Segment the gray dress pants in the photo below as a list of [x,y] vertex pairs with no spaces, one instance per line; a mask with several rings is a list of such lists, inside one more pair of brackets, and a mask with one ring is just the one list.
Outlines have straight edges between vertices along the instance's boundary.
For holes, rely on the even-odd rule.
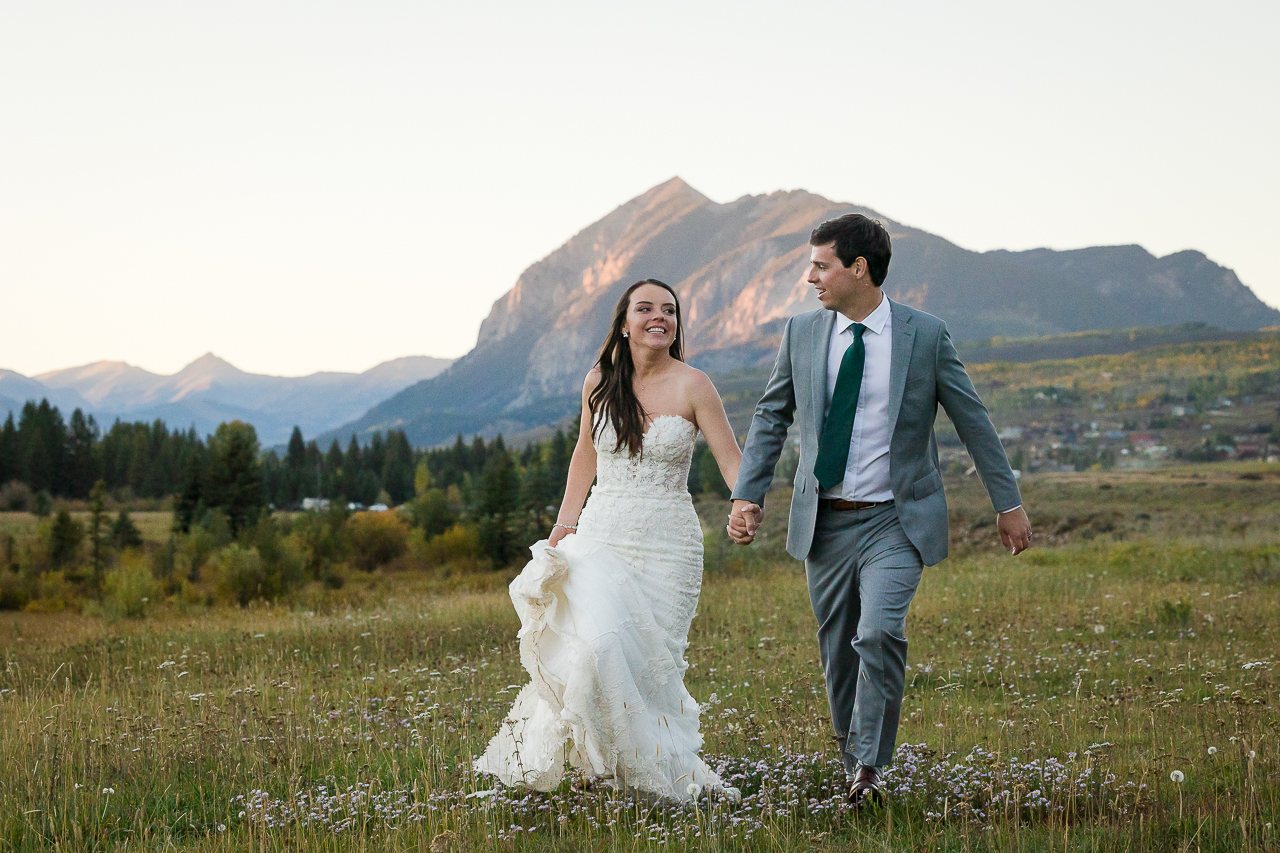
[[880,766],[892,763],[902,703],[907,645],[905,626],[907,611],[922,575],[922,558],[903,530],[892,502],[862,510],[846,511],[819,509],[812,548],[805,564],[811,604],[819,626],[817,634],[833,723],[848,778],[854,778],[857,763]]

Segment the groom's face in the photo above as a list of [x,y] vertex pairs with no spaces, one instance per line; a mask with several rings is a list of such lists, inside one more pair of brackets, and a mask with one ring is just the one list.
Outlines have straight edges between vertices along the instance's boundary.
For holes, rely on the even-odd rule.
[[811,257],[807,281],[815,286],[819,301],[828,310],[847,310],[847,307],[857,302],[864,285],[866,261],[859,257],[846,269],[835,252],[835,245],[831,244],[811,247]]

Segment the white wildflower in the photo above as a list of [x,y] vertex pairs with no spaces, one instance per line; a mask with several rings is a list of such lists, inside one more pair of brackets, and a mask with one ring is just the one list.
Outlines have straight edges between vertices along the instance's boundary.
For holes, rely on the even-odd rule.
[[1092,627],[1095,634],[1101,634],[1106,631],[1106,627],[1100,624],[1096,624]]
[[102,794],[107,795],[111,795],[115,793],[114,788],[104,787],[102,790]]
[[1173,782],[1180,784],[1185,780],[1185,776],[1182,771],[1178,770],[1171,771],[1170,777]]
[[1218,750],[1215,746],[1209,746],[1207,751],[1210,756],[1212,756],[1216,754]]
[[701,787],[697,784],[692,782],[687,786],[686,791],[690,798],[697,799],[701,793]]

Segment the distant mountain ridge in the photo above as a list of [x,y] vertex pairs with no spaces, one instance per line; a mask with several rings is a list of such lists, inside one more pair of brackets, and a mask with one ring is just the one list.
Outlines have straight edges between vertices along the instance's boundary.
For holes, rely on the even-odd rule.
[[786,318],[820,307],[805,276],[810,231],[822,221],[853,211],[881,219],[893,237],[894,255],[885,289],[892,298],[944,318],[956,341],[1061,334],[1098,329],[1200,322],[1230,330],[1252,330],[1280,323],[1280,312],[1264,304],[1230,271],[1192,250],[1157,258],[1138,246],[1097,247],[1061,252],[1051,250],[971,252],[920,229],[905,226],[860,206],[832,201],[805,191],[779,192],[717,204],[676,177],[627,202],[527,269],[482,324],[476,347],[440,375],[408,387],[359,418],[321,437],[321,442],[393,428],[404,428],[413,444],[435,445],[459,433],[517,433],[552,423],[575,409],[583,375],[593,362],[616,299],[629,283],[648,276],[665,280],[679,292],[685,319],[690,363],[720,373],[772,361]]
[[385,362],[363,373],[320,372],[302,377],[282,377],[247,373],[209,352],[170,377],[121,362],[105,361],[46,373],[30,378],[0,369],[0,419],[6,411],[18,412],[25,401],[47,398],[68,416],[76,407],[93,414],[105,428],[117,417],[126,420],[163,420],[172,428],[185,429],[193,424],[201,435],[214,431],[220,422],[238,419],[253,423],[264,446],[285,443],[296,424],[308,438],[361,415],[376,403],[421,380],[435,376],[451,364],[451,360],[416,355]]

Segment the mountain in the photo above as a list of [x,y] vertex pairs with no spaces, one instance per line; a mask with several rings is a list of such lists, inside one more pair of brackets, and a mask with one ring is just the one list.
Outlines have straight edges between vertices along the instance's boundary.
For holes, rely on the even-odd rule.
[[81,408],[87,411],[92,407],[83,396],[73,389],[52,389],[35,380],[10,370],[0,369],[0,422],[9,411],[14,411],[15,417],[27,400],[38,401],[47,398],[51,404],[58,407],[65,413],[70,413],[76,408]]
[[128,420],[164,420],[169,426],[184,429],[193,424],[201,435],[212,432],[220,422],[238,419],[253,423],[264,446],[286,443],[294,425],[300,426],[305,436],[312,436],[360,416],[374,404],[419,381],[436,375],[451,364],[451,360],[417,356],[388,361],[362,373],[322,372],[295,378],[246,373],[210,352],[171,376],[159,375],[125,363],[106,361],[42,374],[30,379],[10,371],[0,371],[0,413],[19,410],[24,401],[46,397],[66,415],[78,407],[93,415],[105,426],[116,418]]
[[1138,246],[1100,247],[1061,252],[1051,250],[972,252],[920,229],[906,226],[857,205],[835,202],[805,191],[778,192],[717,204],[675,177],[618,208],[527,269],[482,323],[476,347],[440,375],[408,387],[322,439],[403,427],[416,445],[432,445],[449,440],[457,433],[514,434],[554,422],[575,410],[583,376],[594,361],[618,296],[632,281],[653,276],[674,285],[682,301],[689,361],[716,373],[771,362],[786,318],[820,307],[805,279],[809,231],[822,221],[852,211],[881,219],[892,235],[894,253],[885,289],[892,298],[945,318],[955,340],[1052,335],[1099,329],[1201,322],[1231,330],[1253,330],[1280,322],[1280,312],[1265,305],[1229,270],[1190,250],[1158,258]]

